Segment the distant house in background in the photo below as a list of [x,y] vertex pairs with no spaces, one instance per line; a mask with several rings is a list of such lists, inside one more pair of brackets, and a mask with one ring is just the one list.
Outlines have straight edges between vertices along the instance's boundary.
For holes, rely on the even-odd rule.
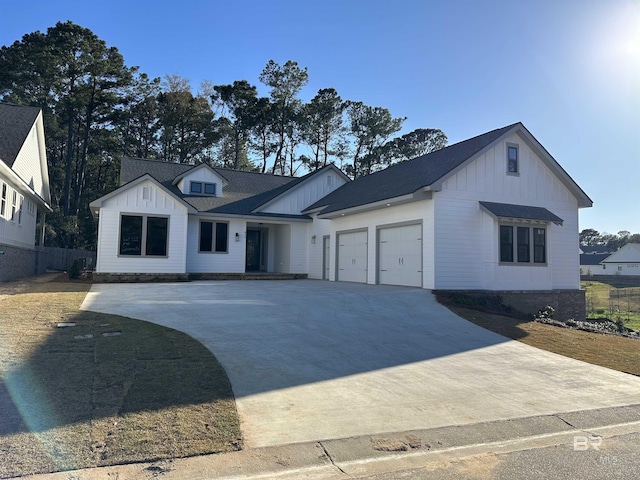
[[631,243],[625,245],[602,261],[603,270],[608,275],[640,276],[640,244],[635,243]]
[[603,245],[597,245],[593,246],[580,246],[580,276],[609,275],[611,274],[601,262],[607,259],[614,251]]
[[[47,212],[51,212],[49,182],[42,111],[38,108],[6,104],[0,104],[0,253],[0,281],[8,281],[42,272],[46,269],[46,260],[37,247],[42,244],[44,223]],[[36,234],[38,224],[40,228],[37,243]]]

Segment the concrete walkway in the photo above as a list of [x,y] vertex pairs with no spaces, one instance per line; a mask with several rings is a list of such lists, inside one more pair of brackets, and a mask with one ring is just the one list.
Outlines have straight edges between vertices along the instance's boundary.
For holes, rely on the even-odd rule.
[[81,308],[137,318],[185,331],[208,347],[225,367],[234,389],[246,447],[252,448],[477,423],[634,404],[640,399],[640,378],[549,353],[500,336],[469,323],[435,302],[430,292],[419,289],[304,280],[286,281],[201,282],[166,284],[94,284]]

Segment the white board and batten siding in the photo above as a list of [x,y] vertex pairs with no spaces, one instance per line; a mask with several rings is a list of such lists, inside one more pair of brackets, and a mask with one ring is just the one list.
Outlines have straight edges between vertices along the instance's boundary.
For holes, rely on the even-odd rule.
[[[517,134],[513,134],[452,175],[443,183],[441,191],[435,194],[435,276],[437,289],[535,290],[579,288],[578,221],[577,200],[567,188]],[[563,226],[547,223],[547,265],[505,265],[499,263],[499,222],[480,208],[478,200],[519,205],[528,205],[545,208],[564,220]],[[506,143],[517,144],[519,148],[519,175],[506,174]]]
[[330,193],[346,182],[344,178],[333,171],[329,169],[310,178],[287,191],[260,210],[264,213],[293,214],[298,214],[307,207]]
[[[105,200],[100,211],[99,224],[99,238],[96,267],[97,273],[186,273],[186,252],[188,215],[187,208],[150,181],[143,181]],[[167,257],[153,257],[119,256],[120,220],[122,214],[137,214],[151,216],[165,216],[169,218],[168,225]]]

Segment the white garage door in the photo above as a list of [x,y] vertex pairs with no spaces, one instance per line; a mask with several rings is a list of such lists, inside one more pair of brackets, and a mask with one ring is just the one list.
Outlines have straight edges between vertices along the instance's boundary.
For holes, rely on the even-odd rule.
[[366,283],[367,279],[367,231],[345,233],[337,235],[338,243],[338,247],[337,251],[338,257],[338,265],[337,280],[344,281]]
[[422,228],[420,224],[396,227],[385,228],[379,229],[379,243],[378,247],[379,271],[378,279],[380,284],[422,287]]

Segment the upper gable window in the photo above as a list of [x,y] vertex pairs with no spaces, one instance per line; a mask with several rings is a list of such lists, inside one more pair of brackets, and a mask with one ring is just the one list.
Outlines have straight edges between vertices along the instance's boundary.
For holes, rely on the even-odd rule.
[[210,183],[195,181],[190,181],[190,194],[210,195],[215,196],[216,194],[216,183]]
[[519,174],[519,149],[518,145],[514,144],[507,144],[507,173],[515,175]]

